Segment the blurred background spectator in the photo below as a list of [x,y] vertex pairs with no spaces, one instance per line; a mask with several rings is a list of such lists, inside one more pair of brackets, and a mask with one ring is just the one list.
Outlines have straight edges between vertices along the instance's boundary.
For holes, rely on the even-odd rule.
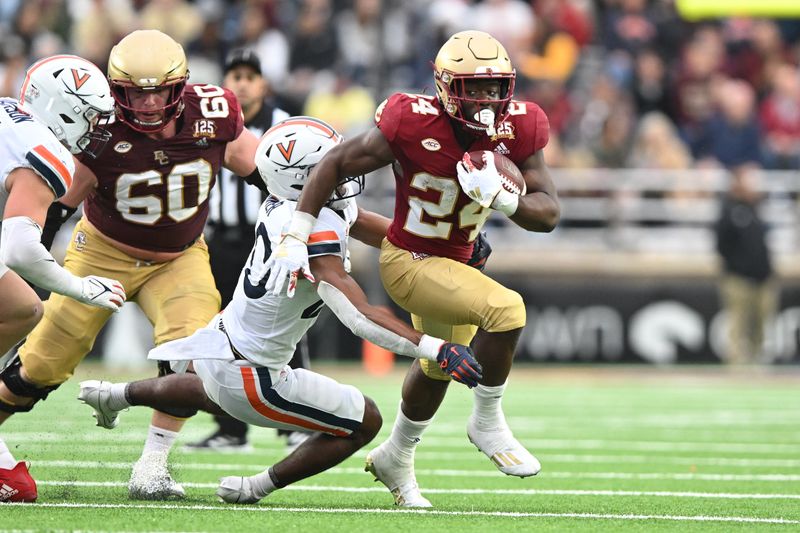
[[720,298],[724,309],[728,314],[728,331],[725,355],[727,362],[731,364],[758,363],[763,355],[766,326],[774,317],[777,306],[778,293],[772,265],[772,261],[766,238],[767,228],[759,213],[761,197],[757,181],[758,177],[751,166],[743,165],[734,169],[731,174],[730,189],[724,198],[720,215],[715,227],[718,251],[721,259]]

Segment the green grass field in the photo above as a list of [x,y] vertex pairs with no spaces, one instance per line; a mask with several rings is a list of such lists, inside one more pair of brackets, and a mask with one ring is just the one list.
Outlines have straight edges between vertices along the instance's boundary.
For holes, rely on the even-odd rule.
[[[88,365],[30,414],[16,416],[0,429],[16,458],[31,460],[31,471],[40,486],[38,504],[0,505],[0,531],[76,530],[85,531],[256,531],[279,530],[318,531],[667,531],[799,531],[800,523],[800,374],[797,369],[732,371],[725,368],[521,367],[514,370],[503,407],[516,434],[540,459],[544,468],[538,476],[522,480],[501,475],[466,439],[465,424],[471,405],[471,392],[455,384],[417,452],[417,475],[424,494],[434,503],[434,510],[416,511],[394,508],[390,494],[362,470],[366,449],[333,470],[273,494],[255,506],[222,505],[213,496],[219,476],[256,473],[282,457],[284,444],[271,430],[256,428],[250,433],[256,450],[251,454],[185,453],[180,445],[205,435],[212,427],[210,416],[202,414],[187,424],[171,457],[174,475],[188,489],[186,501],[162,503],[128,501],[126,485],[131,465],[139,456],[150,415],[148,408],[134,408],[122,415],[120,427],[111,431],[95,427],[90,408],[75,400],[79,379],[111,377],[98,366]],[[397,409],[403,366],[386,377],[368,377],[357,367],[319,366],[315,369],[357,386],[377,402],[385,418],[380,440],[388,434]]]

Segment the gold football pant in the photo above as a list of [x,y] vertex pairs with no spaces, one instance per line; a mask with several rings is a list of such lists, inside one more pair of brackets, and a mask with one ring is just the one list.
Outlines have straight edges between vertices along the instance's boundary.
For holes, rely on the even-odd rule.
[[[380,258],[380,274],[386,291],[397,304],[411,314],[415,328],[427,334],[468,346],[478,328],[491,332],[504,332],[524,327],[526,320],[526,311],[521,296],[480,272],[474,268],[450,259],[433,256],[415,258],[411,252],[395,246],[384,238]],[[420,360],[421,367],[427,376],[434,379],[449,380],[449,376],[442,372],[433,361]]]
[[[188,336],[207,324],[220,308],[220,297],[210,270],[207,246],[202,238],[184,252],[179,258],[163,263],[150,263],[138,260],[122,252],[103,239],[96,230],[82,220],[77,224],[63,264],[70,272],[81,277],[92,274],[119,280],[125,288],[128,299],[137,303],[154,327],[154,341],[156,345],[172,340]],[[20,356],[26,373],[32,382],[40,386],[61,384],[71,377],[75,368],[91,349],[99,332],[111,315],[111,311],[81,303],[68,297],[53,293],[45,303],[44,317],[20,349]]]

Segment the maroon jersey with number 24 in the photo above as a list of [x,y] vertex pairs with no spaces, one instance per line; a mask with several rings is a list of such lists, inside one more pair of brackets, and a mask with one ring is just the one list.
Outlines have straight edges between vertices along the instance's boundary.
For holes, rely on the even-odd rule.
[[[396,181],[396,199],[394,215],[387,237],[392,244],[409,251],[450,258],[464,263],[471,257],[473,242],[491,211],[474,202],[461,190],[456,173],[456,165],[466,151],[457,142],[450,119],[435,97],[415,94],[398,93],[391,96],[378,107],[375,118],[377,125],[389,143],[397,161],[393,168]],[[520,167],[530,156],[544,147],[549,139],[549,125],[546,115],[539,106],[531,102],[510,101],[508,119],[501,123],[492,137],[481,133],[467,150],[491,150],[505,155]]]

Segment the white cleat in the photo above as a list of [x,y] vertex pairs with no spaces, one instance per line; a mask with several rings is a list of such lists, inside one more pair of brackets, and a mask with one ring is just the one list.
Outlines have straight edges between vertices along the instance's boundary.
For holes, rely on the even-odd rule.
[[503,420],[497,427],[490,430],[479,429],[471,417],[467,426],[468,439],[487,456],[500,471],[507,475],[517,476],[522,478],[536,475],[541,469],[541,463],[515,439],[507,425]]
[[257,497],[254,493],[249,477],[233,476],[221,478],[216,494],[223,502],[235,504],[254,504],[259,502],[261,498]]
[[185,498],[185,491],[181,485],[174,481],[167,468],[167,454],[163,452],[150,452],[142,455],[138,461],[134,464],[130,480],[128,485],[129,497],[136,500],[173,500]]
[[118,416],[120,411],[111,409],[108,404],[111,394],[110,392],[112,383],[107,381],[89,380],[80,383],[80,390],[78,399],[94,409],[93,417],[96,419],[96,425],[108,429],[113,429],[119,424]]
[[432,505],[429,500],[422,496],[415,476],[413,462],[400,459],[392,450],[392,446],[388,440],[367,454],[365,471],[370,472],[375,476],[376,481],[382,482],[394,496],[395,504],[402,507],[430,508]]

